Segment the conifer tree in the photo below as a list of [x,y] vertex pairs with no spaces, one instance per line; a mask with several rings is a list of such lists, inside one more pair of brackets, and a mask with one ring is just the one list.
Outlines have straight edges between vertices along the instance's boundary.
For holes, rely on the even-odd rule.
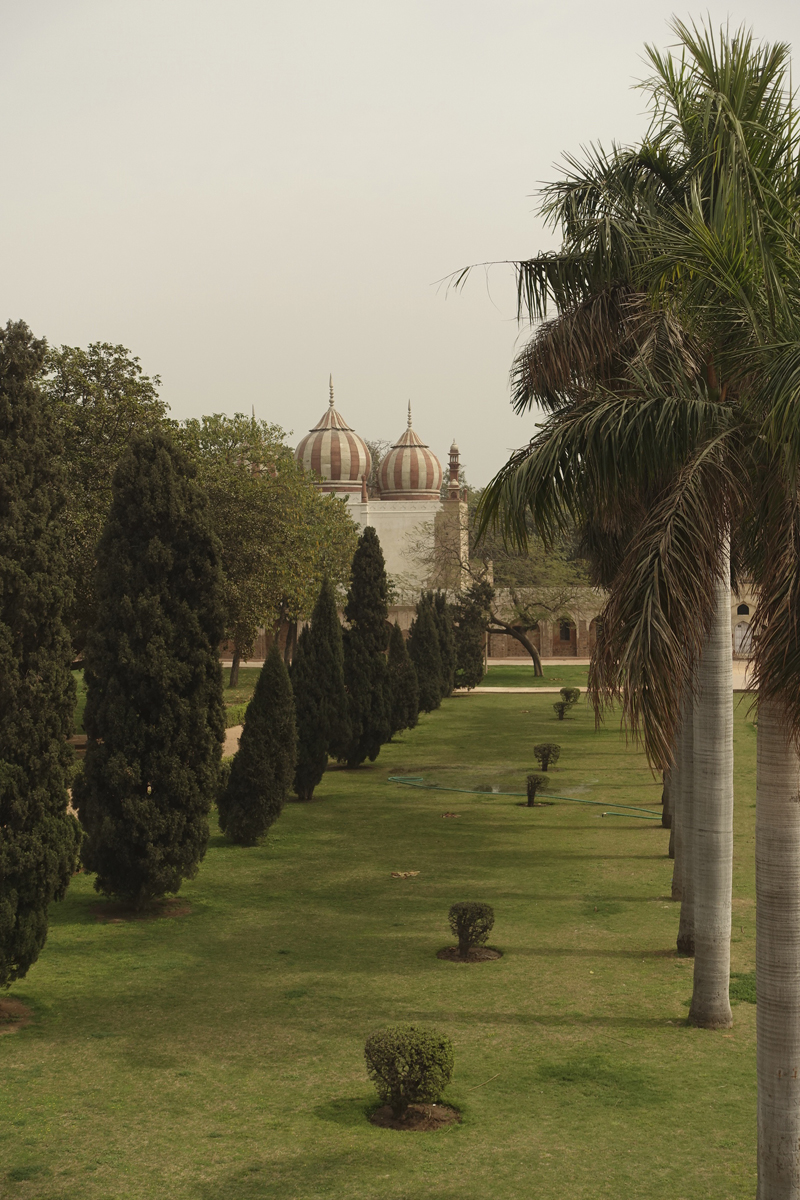
[[251,845],[258,841],[280,815],[294,776],[297,759],[297,737],[294,701],[287,668],[275,638],[269,651],[254,692],[246,711],[239,749],[232,762],[228,783],[218,802],[220,827],[230,840],[243,845]]
[[114,473],[111,510],[97,549],[97,621],[88,638],[85,656],[87,754],[74,791],[86,836],[82,861],[97,874],[96,890],[131,901],[137,908],[180,887],[183,879],[194,877],[207,847],[209,807],[215,792],[225,726],[218,652],[224,618],[219,547],[211,528],[206,500],[195,479],[195,468],[166,434],[153,433],[133,441]]
[[344,682],[344,659],[342,633],[333,588],[326,576],[310,621],[300,634],[292,664],[291,677],[297,719],[298,749],[293,789],[301,800],[310,800],[326,768],[328,757],[337,747],[349,743],[350,733],[347,695]]
[[390,723],[392,735],[415,726],[418,722],[419,700],[419,690],[415,668],[411,660],[399,625],[395,622],[391,630],[388,655],[388,670],[390,705]]
[[374,761],[382,745],[391,736],[387,687],[387,667],[385,655],[388,639],[387,581],[383,555],[374,527],[366,526],[361,535],[354,555],[345,613],[348,627],[344,633],[345,682],[348,693],[351,733],[349,741],[338,752],[338,756],[352,769],[368,759]]
[[456,667],[455,677],[456,687],[471,688],[478,686],[484,676],[484,638],[489,616],[489,606],[491,602],[491,586],[484,582],[472,583],[468,590],[459,597],[455,610]]
[[70,671],[71,647],[64,623],[66,560],[60,516],[66,495],[60,468],[60,448],[51,412],[37,386],[47,348],[20,320],[0,329],[0,988],[23,976],[37,959],[47,937],[49,902],[62,898],[75,867],[79,837],[78,823],[67,812],[67,773],[72,754],[65,741],[71,732],[75,693]]
[[445,592],[438,591],[432,594],[432,607],[438,635],[442,668],[442,698],[450,696],[455,685],[456,651],[452,607],[447,601]]
[[423,593],[417,605],[417,615],[411,626],[408,648],[410,658],[416,670],[419,692],[419,711],[429,712],[439,707],[441,703],[443,687],[442,680],[442,665],[438,632],[430,593]]

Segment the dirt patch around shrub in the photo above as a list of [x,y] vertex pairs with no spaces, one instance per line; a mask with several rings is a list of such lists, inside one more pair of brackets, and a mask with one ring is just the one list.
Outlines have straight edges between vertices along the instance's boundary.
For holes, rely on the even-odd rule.
[[33,1018],[33,1013],[27,1006],[20,1001],[12,997],[1,997],[0,1002],[0,1036],[14,1031],[27,1025]]
[[154,902],[142,909],[137,909],[129,904],[116,901],[101,901],[91,905],[91,910],[97,921],[103,923],[123,923],[133,921],[145,921],[163,918],[175,918],[187,916],[191,911],[191,905],[186,901],[178,897],[168,897]]
[[389,1105],[382,1106],[372,1113],[369,1118],[370,1122],[378,1127],[406,1131],[428,1132],[443,1128],[461,1121],[461,1115],[456,1109],[444,1104],[410,1104],[401,1118],[395,1118]]
[[471,947],[467,958],[462,958],[459,953],[458,946],[442,948],[437,953],[437,958],[447,961],[465,964],[477,963],[496,960],[504,956],[502,951],[488,947]]

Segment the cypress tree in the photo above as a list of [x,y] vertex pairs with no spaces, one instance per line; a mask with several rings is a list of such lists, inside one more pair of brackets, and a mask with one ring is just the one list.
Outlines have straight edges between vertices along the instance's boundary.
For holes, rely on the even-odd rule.
[[297,737],[294,702],[288,670],[275,638],[269,651],[254,692],[246,711],[239,749],[232,762],[228,784],[218,802],[220,827],[229,839],[240,844],[251,845],[258,841],[280,815],[293,779],[297,758]]
[[417,615],[411,626],[408,648],[409,655],[416,670],[419,693],[419,711],[430,712],[440,706],[443,688],[441,655],[438,632],[430,593],[423,593],[417,605]]
[[360,536],[353,560],[345,613],[348,628],[344,632],[345,683],[348,693],[351,734],[348,743],[339,749],[338,756],[352,769],[368,759],[374,762],[382,744],[391,736],[387,690],[387,667],[385,655],[388,638],[388,589],[383,555],[377,535],[373,527],[367,525]]
[[345,745],[350,741],[348,702],[344,681],[344,658],[342,632],[333,588],[326,576],[312,615],[311,622],[300,634],[291,669],[291,679],[297,716],[298,750],[293,789],[301,800],[310,800],[325,771],[329,754],[338,746]]
[[399,625],[395,622],[391,630],[388,655],[388,672],[390,703],[390,723],[392,734],[415,727],[418,721],[419,701],[419,690],[415,668],[411,660]]
[[442,698],[450,696],[455,685],[456,655],[456,650],[452,610],[452,606],[447,602],[446,595],[442,590],[432,594],[432,607],[438,635],[442,668]]
[[89,636],[85,654],[87,754],[74,791],[86,837],[82,861],[97,874],[96,890],[126,899],[138,907],[180,888],[182,880],[196,875],[208,838],[208,815],[217,780],[224,729],[221,671],[218,655],[224,620],[219,545],[212,531],[205,497],[194,478],[195,468],[166,434],[154,433],[134,440],[113,475],[111,510],[97,549],[97,621]]
[[484,637],[488,619],[489,585],[481,582],[473,584],[459,599],[455,607],[456,668],[455,677],[457,687],[470,688],[477,687],[484,677]]
[[37,384],[46,352],[46,342],[35,339],[24,322],[9,322],[0,332],[0,988],[25,975],[40,953],[47,936],[49,903],[63,897],[76,863],[80,828],[67,811],[67,772],[73,754],[65,741],[71,732],[75,693],[70,671],[71,647],[64,623],[66,560],[60,516],[66,494],[60,468],[60,447],[53,419]]

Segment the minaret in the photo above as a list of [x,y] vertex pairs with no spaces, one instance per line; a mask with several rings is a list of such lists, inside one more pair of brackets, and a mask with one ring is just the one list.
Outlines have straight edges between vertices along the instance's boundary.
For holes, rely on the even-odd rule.
[[448,500],[460,500],[460,495],[459,479],[460,469],[459,448],[454,440],[450,448],[449,461]]

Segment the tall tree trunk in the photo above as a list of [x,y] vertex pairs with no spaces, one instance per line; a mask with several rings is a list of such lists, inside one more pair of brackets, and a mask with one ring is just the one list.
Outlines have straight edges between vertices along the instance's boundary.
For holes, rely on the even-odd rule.
[[503,631],[516,639],[525,649],[530,656],[533,664],[535,676],[543,677],[543,670],[540,656],[534,645],[521,629],[506,623],[502,621],[490,612],[490,620],[501,628],[495,632]]
[[672,771],[671,767],[667,767],[663,772],[662,805],[662,826],[665,828],[671,828],[672,824],[672,801],[671,790],[672,778],[671,780]]
[[694,697],[690,688],[688,688],[681,707],[682,717],[679,737],[680,773],[680,790],[676,789],[676,811],[679,815],[676,829],[675,850],[675,867],[680,883],[680,893],[681,907],[677,940],[677,953],[688,957],[694,955],[694,863],[693,852],[694,774]]
[[709,1029],[726,1028],[733,1024],[729,998],[733,832],[733,691],[730,616],[730,581],[729,558],[726,553],[722,575],[717,583],[713,620],[698,668],[698,683],[694,714],[694,792],[690,825],[692,832],[691,850],[694,893],[694,936],[695,950],[693,995],[688,1019],[690,1024]]
[[[671,772],[672,820],[670,835],[670,856],[673,860],[673,869],[671,895],[672,901],[682,901],[682,874],[684,859],[683,818],[683,757],[682,724],[676,736],[674,759]],[[682,722],[685,715],[685,704],[682,704],[681,710]]]
[[787,738],[780,704],[767,700],[759,702],[757,740],[756,886],[756,944],[758,1128],[758,1175],[757,1200],[799,1200],[800,1188],[800,764],[796,747]]
[[232,656],[228,688],[235,688],[238,686],[240,661],[241,657],[238,649],[234,646],[233,656]]
[[287,666],[292,662],[297,639],[297,620],[288,622],[284,653],[284,660]]

